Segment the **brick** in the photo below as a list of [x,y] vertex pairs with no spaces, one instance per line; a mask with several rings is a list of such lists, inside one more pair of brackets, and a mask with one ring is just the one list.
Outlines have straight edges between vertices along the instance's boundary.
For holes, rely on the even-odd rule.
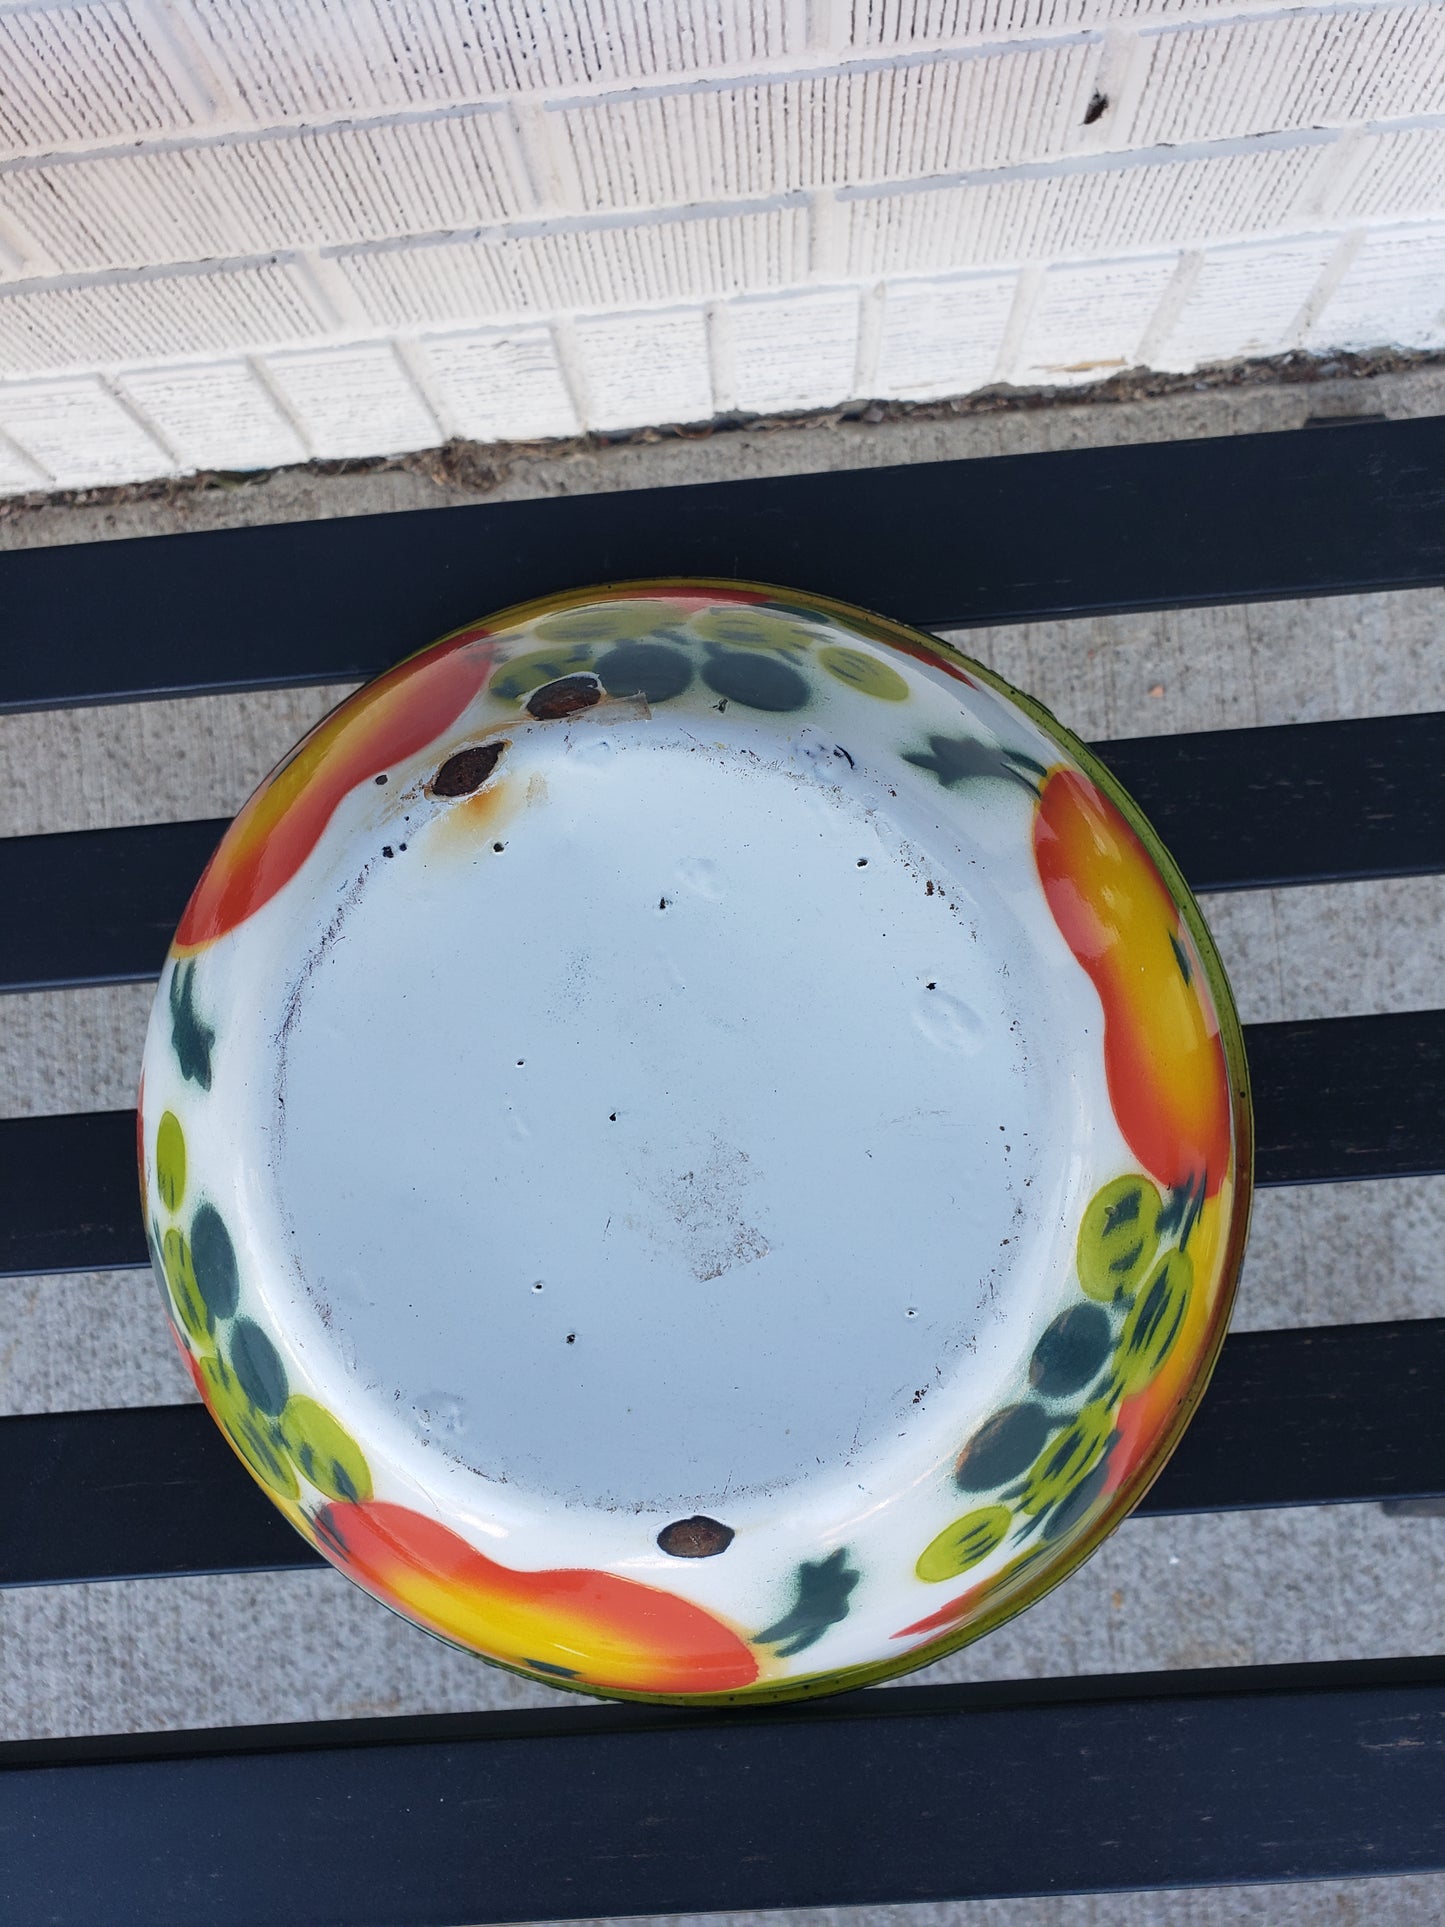
[[885,290],[876,394],[920,398],[967,392],[993,379],[1015,293],[1016,277],[1009,275],[898,284]]
[[0,214],[32,238],[62,273],[257,254],[315,244],[355,242],[419,232],[461,229],[506,220],[531,210],[531,193],[516,167],[501,117],[494,111],[410,123],[150,152],[18,169],[0,175]]
[[1307,345],[1315,349],[1339,348],[1360,349],[1391,345],[1425,348],[1445,346],[1445,226],[1376,234],[1366,238],[1308,334]]
[[1382,221],[1445,214],[1445,128],[1411,130],[1364,137],[1330,210],[1333,218],[1340,221]]
[[1317,13],[1291,13],[1271,19],[1228,21],[1148,34],[1149,62],[1136,110],[1118,137],[1132,144],[1178,143],[1321,125],[1340,126],[1381,116],[1399,117],[1445,110],[1445,8],[1434,5],[1412,8],[1370,7]]
[[1047,262],[1199,245],[1290,223],[1320,157],[1317,148],[1259,150],[1245,155],[1089,169],[1074,173],[900,193],[843,197],[848,273],[867,276],[1028,261]]
[[713,0],[590,0],[586,7],[534,0],[292,0],[283,10],[272,0],[192,0],[187,15],[198,43],[248,113],[260,124],[333,113],[341,106],[360,113],[573,87],[611,80],[644,79],[703,71],[718,65],[761,64],[801,48],[800,11],[785,0],[719,5]]
[[503,332],[492,331],[424,338],[413,349],[440,414],[444,434],[482,441],[523,440],[574,435],[582,428],[561,370],[551,329],[524,328]]
[[1094,380],[1136,365],[1144,335],[1177,266],[1177,255],[1049,268],[1029,314],[1011,380],[1021,385],[1066,385]]
[[1296,345],[1295,325],[1339,243],[1339,236],[1327,235],[1224,250],[1209,254],[1172,328],[1154,358],[1156,367],[1179,370],[1251,355],[1276,354]]
[[998,40],[1029,35],[1061,34],[1108,24],[1187,15],[1215,15],[1246,10],[1258,0],[851,0],[847,41],[856,48],[908,50],[916,45]]
[[1013,34],[1073,31],[1098,19],[1106,10],[1102,0],[854,0],[850,11],[848,39],[855,48],[901,49],[920,43],[955,42],[977,39],[1003,39]]
[[177,463],[96,378],[89,378],[70,382],[27,385],[22,388],[0,386],[0,428],[62,488],[96,486],[149,478],[176,472]]
[[51,487],[51,478],[23,454],[18,447],[0,434],[0,497]]
[[131,140],[183,132],[197,125],[197,117],[171,71],[144,10],[120,0],[109,3],[0,14],[0,149],[10,155],[113,140]]
[[274,399],[245,360],[132,371],[119,380],[121,391],[156,428],[181,461],[189,468],[231,470],[263,469],[304,461],[308,453]]
[[669,206],[962,171],[1066,154],[1076,148],[1097,62],[1097,46],[1075,43],[1009,53],[880,67],[712,91],[692,90],[566,107],[548,115],[571,157],[586,209]]
[[732,344],[734,407],[761,414],[826,406],[851,397],[855,392],[860,300],[852,290],[741,301],[729,305],[725,313]]
[[369,316],[381,327],[406,327],[534,313],[669,303],[781,287],[803,281],[807,272],[806,210],[786,208],[753,214],[683,218],[644,224],[600,227],[341,256],[337,263]]
[[390,343],[370,342],[326,347],[315,351],[267,356],[264,365],[267,376],[317,457],[342,459],[399,453],[434,445],[441,439],[433,417]]
[[299,277],[285,265],[269,264],[258,267],[100,283],[71,288],[28,288],[0,295],[0,372],[125,364],[256,347],[315,335],[321,325]]
[[599,430],[616,430],[658,423],[708,420],[714,412],[704,315],[699,310],[585,318],[576,324],[588,427]]

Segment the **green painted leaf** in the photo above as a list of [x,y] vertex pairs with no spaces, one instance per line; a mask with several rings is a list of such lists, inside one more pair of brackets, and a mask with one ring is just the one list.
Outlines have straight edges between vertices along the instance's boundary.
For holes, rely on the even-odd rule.
[[214,1343],[212,1335],[214,1322],[196,1280],[190,1246],[179,1230],[173,1228],[165,1232],[160,1249],[161,1267],[170,1298],[182,1328],[198,1348],[207,1349]]
[[230,1364],[247,1398],[258,1410],[273,1418],[281,1414],[288,1399],[288,1384],[283,1362],[273,1343],[261,1326],[248,1317],[239,1317],[231,1329],[229,1348]]
[[1094,1195],[1084,1213],[1076,1248],[1076,1265],[1083,1292],[1103,1304],[1130,1297],[1156,1256],[1163,1225],[1164,1203],[1156,1186],[1143,1174],[1131,1173],[1108,1182]]
[[925,1582],[936,1583],[956,1578],[986,1558],[1005,1539],[1012,1521],[1012,1513],[1006,1505],[993,1505],[976,1509],[954,1521],[933,1540],[920,1556],[916,1565],[917,1576]]
[[168,1213],[174,1214],[179,1208],[184,1196],[187,1166],[185,1141],[181,1126],[174,1112],[168,1110],[161,1116],[156,1139],[156,1164],[157,1186],[162,1203]]
[[1049,1445],[1030,1470],[1020,1502],[1022,1510],[1032,1516],[1064,1499],[1093,1469],[1104,1452],[1115,1426],[1114,1408],[1100,1400],[1085,1406],[1071,1425],[1067,1426]]
[[299,1497],[300,1487],[277,1427],[252,1406],[245,1388],[225,1357],[215,1352],[202,1357],[197,1363],[213,1413],[240,1456],[260,1481],[277,1494],[293,1501]]
[[795,1575],[796,1596],[793,1606],[782,1618],[756,1636],[756,1643],[776,1646],[780,1657],[791,1657],[816,1643],[830,1627],[847,1617],[851,1595],[862,1575],[848,1564],[846,1548],[839,1548],[819,1562],[802,1562]]
[[740,650],[758,650],[791,653],[811,648],[815,637],[790,615],[773,612],[757,606],[736,605],[695,614],[690,622],[693,632],[708,642]]
[[232,1317],[237,1309],[239,1294],[239,1272],[234,1245],[223,1219],[214,1204],[206,1200],[196,1210],[191,1227],[191,1251],[196,1283],[213,1318],[223,1320]]
[[488,694],[502,701],[517,701],[538,687],[568,675],[587,671],[592,668],[595,652],[590,642],[560,641],[557,646],[520,655],[503,664],[491,678]]
[[183,1077],[208,1091],[212,1080],[212,1053],[216,1036],[214,1029],[203,1022],[196,1011],[194,1000],[195,963],[189,962],[176,964],[171,978],[169,993],[173,1050]]
[[906,679],[878,656],[858,649],[832,645],[819,651],[818,661],[827,673],[860,693],[879,700],[898,702],[907,700],[910,693]]
[[1115,1372],[1127,1393],[1135,1393],[1151,1381],[1172,1349],[1185,1317],[1193,1286],[1194,1270],[1192,1259],[1183,1250],[1169,1251],[1139,1293],[1122,1330],[1115,1355]]
[[969,737],[952,738],[939,735],[929,735],[927,751],[904,752],[904,760],[936,776],[942,786],[950,788],[959,783],[984,779],[1012,781],[1037,796],[1043,768],[1031,759],[978,739]]
[[350,1502],[366,1501],[372,1494],[372,1481],[368,1463],[355,1441],[335,1417],[315,1400],[299,1393],[288,1398],[279,1422],[279,1432],[288,1452],[306,1480],[330,1498]]

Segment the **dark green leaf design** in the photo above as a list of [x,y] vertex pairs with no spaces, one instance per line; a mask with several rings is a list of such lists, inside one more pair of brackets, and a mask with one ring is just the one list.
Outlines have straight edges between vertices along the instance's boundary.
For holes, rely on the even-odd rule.
[[803,708],[810,699],[810,684],[796,669],[779,657],[752,650],[717,650],[703,667],[703,681],[717,694],[727,700],[764,711],[787,712]]
[[1046,1398],[1061,1398],[1083,1389],[1098,1373],[1110,1353],[1112,1333],[1108,1314],[1099,1305],[1085,1304],[1070,1307],[1056,1317],[1041,1336],[1028,1367],[1030,1382],[1036,1392]]
[[217,1319],[225,1319],[235,1315],[239,1292],[238,1266],[234,1246],[224,1222],[215,1206],[208,1201],[202,1203],[196,1211],[191,1227],[191,1258],[196,1284],[210,1314]]
[[1036,797],[1045,771],[1044,766],[1026,755],[969,737],[952,738],[932,734],[928,739],[928,752],[906,752],[903,759],[935,775],[942,786],[951,787],[960,782],[988,778],[1015,781]]
[[1158,1216],[1157,1227],[1162,1236],[1176,1235],[1180,1251],[1186,1250],[1189,1238],[1202,1210],[1207,1191],[1208,1177],[1207,1171],[1202,1171],[1184,1185],[1170,1192]]
[[794,1578],[798,1594],[789,1612],[757,1636],[756,1643],[777,1646],[779,1657],[791,1657],[816,1643],[831,1626],[843,1620],[848,1614],[850,1597],[862,1575],[848,1564],[846,1548],[839,1548],[819,1562],[802,1562]]
[[263,1329],[250,1318],[242,1317],[235,1320],[230,1339],[230,1363],[241,1388],[252,1404],[269,1417],[277,1417],[284,1409],[288,1396],[288,1386],[284,1365],[275,1347]]
[[1064,1495],[1043,1517],[1041,1538],[1046,1542],[1051,1542],[1063,1536],[1085,1517],[1101,1493],[1109,1473],[1109,1461],[1118,1438],[1117,1432],[1107,1441],[1103,1457],[1081,1482]]
[[955,1466],[955,1482],[964,1492],[982,1492],[994,1489],[1026,1471],[1038,1456],[1057,1423],[1037,1401],[1028,1401],[1007,1407],[992,1416],[968,1441]]
[[201,1020],[194,1006],[194,988],[195,964],[191,962],[176,966],[171,979],[169,997],[172,1025],[172,1046],[183,1077],[209,1091],[212,1079],[211,1053],[215,1042],[216,1031]]
[[608,694],[616,697],[639,694],[650,703],[660,704],[681,694],[694,679],[694,665],[689,655],[650,640],[622,642],[610,650],[596,663],[596,672]]

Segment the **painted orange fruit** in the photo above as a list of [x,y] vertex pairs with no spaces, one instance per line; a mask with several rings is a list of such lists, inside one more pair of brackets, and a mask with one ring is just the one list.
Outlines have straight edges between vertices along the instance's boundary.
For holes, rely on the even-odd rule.
[[1124,1139],[1147,1173],[1168,1189],[1215,1193],[1229,1168],[1231,1144],[1230,1092],[1217,1018],[1195,945],[1143,844],[1117,807],[1080,772],[1057,766],[1045,778],[1034,822],[1033,841],[1036,864],[1051,912],[1074,955],[1096,985],[1105,1013],[1105,1070],[1111,1102]]
[[358,785],[417,752],[452,725],[486,682],[496,653],[486,628],[475,624],[387,671],[322,720],[243,806],[202,875],[177,929],[174,946],[178,952],[192,951],[229,932],[269,901],[299,870],[320,839],[342,798]]
[[738,1634],[704,1609],[660,1588],[592,1569],[517,1570],[494,1561],[440,1524],[394,1502],[328,1505],[317,1521],[318,1543],[343,1571],[392,1606],[450,1640],[501,1662],[586,1687],[666,1695],[716,1694],[746,1688],[758,1678],[758,1659]]

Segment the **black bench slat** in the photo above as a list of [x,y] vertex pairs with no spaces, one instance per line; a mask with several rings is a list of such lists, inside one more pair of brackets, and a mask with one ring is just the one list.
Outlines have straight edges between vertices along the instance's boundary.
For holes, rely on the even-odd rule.
[[[1246,1026],[1256,1110],[1256,1179],[1263,1186],[1445,1173],[1445,1010]],[[0,1274],[135,1267],[147,1261],[137,1199],[133,1113],[118,1111],[0,1120]]]
[[[1445,797],[1445,711],[1432,714],[1125,740],[1095,746],[1147,811],[1196,891],[1213,891],[1445,871],[1445,808],[1429,808],[1426,799]],[[226,825],[224,818],[163,825],[0,839],[0,898],[9,913],[0,934],[0,992],[140,980],[155,976],[191,889]]]
[[0,556],[0,709],[43,707],[219,690],[360,679],[447,630],[517,600],[573,586],[663,574],[739,576],[826,592],[928,628],[1425,585],[1445,581],[1445,420],[1431,418],[1277,433],[647,489],[19,551]]
[[145,980],[157,976],[189,895],[230,819],[220,818],[151,826],[26,836],[0,840],[0,899],[7,907],[7,920],[0,932],[0,991],[15,992]]
[[[1445,1497],[1445,1431],[1439,1424],[1439,1386],[1445,1382],[1445,1318],[1369,1325],[1236,1334],[1229,1336],[1207,1395],[1175,1455],[1140,1507],[1141,1515]],[[0,1587],[313,1567],[323,1563],[254,1485],[200,1405],[179,1405],[0,1419]],[[157,1307],[154,1342],[165,1343]]]
[[319,1921],[394,1927],[781,1907],[815,1907],[1427,1872],[1445,1867],[1445,1662],[1431,1658],[877,1690],[811,1706],[727,1715],[614,1706],[17,1744],[0,1749],[0,1902],[10,1927],[193,1927],[312,1927]]
[[1263,1187],[1445,1173],[1445,1010],[1382,1015],[1248,1025],[1245,1030],[1257,1126],[1256,1179]]
[[1204,732],[1106,742],[1095,748],[1149,817],[1195,891],[1212,892],[1428,874],[1445,870],[1445,711],[1424,714]]

